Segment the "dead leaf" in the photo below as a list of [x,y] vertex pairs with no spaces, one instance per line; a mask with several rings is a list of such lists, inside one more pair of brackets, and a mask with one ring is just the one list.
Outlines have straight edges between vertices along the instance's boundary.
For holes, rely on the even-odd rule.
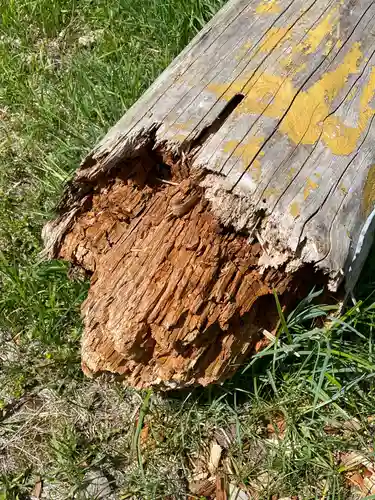
[[328,423],[324,428],[325,432],[330,434],[345,433],[356,432],[360,430],[362,426],[358,419],[354,418],[346,421],[341,421],[333,420]]
[[145,424],[140,433],[140,443],[143,445],[145,445],[147,441],[149,434],[149,426],[146,424]]
[[375,475],[370,476],[372,477],[364,477],[364,487],[362,491],[362,492],[365,498],[366,497],[375,494]]
[[341,458],[340,463],[343,468],[344,466],[345,471],[353,470],[357,469],[361,467],[366,467],[370,469],[374,468],[375,464],[369,460],[369,459],[365,454],[358,451],[354,451],[341,454]]
[[371,477],[373,474],[373,472],[372,472],[366,468],[365,468],[363,472],[363,476],[366,477]]
[[208,469],[211,473],[211,474],[215,473],[219,466],[222,453],[222,449],[220,445],[214,440],[211,444],[210,451],[210,455],[208,465]]
[[193,481],[195,481],[208,478],[208,471],[207,467],[208,455],[208,450],[203,449],[197,454],[193,454],[188,456],[190,463],[191,477]]
[[21,345],[21,334],[17,334],[17,335],[13,337],[13,341],[17,346]]
[[340,463],[345,473],[345,477],[348,484],[359,496],[360,499],[375,494],[375,464],[363,453],[356,451],[341,454],[341,459]]
[[343,426],[344,430],[351,431],[359,431],[361,428],[361,423],[357,420],[359,419],[352,418],[354,419],[348,420],[343,422]]
[[277,414],[267,425],[267,430],[268,436],[276,435],[278,438],[282,439],[285,437],[286,427],[286,423],[284,415],[280,414]]
[[364,480],[361,474],[359,473],[355,473],[353,474],[347,475],[347,480],[350,484],[358,487],[362,490],[364,486]]
[[109,480],[101,469],[90,469],[85,473],[83,484],[85,484],[85,498],[100,500],[114,500],[114,494],[113,494]]
[[229,476],[233,476],[235,473],[234,469],[232,465],[232,460],[230,457],[226,457],[222,460],[223,468],[224,472]]
[[212,440],[209,448],[206,444],[203,444],[199,452],[188,456],[191,472],[189,482],[189,486],[190,492],[197,495],[209,497],[215,494],[217,487],[216,472],[219,467],[222,455],[222,447],[218,444],[216,440]]
[[353,473],[355,474],[350,474],[346,476],[347,481],[349,485],[359,496],[359,498],[365,498],[371,495],[375,495],[375,475],[368,476],[367,474],[358,472]]
[[192,475],[192,482],[196,482],[206,480],[209,476],[210,475],[206,472],[197,472]]
[[272,482],[272,476],[267,472],[263,472],[259,474],[258,473],[257,477],[252,480],[248,486],[250,494],[250,498],[255,500],[256,499],[263,498],[263,493],[268,490]]

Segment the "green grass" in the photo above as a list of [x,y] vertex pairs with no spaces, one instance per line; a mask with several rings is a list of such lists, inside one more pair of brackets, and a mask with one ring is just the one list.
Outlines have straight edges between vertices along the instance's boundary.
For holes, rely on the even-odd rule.
[[[338,319],[334,308],[314,305],[314,295],[307,298],[292,314],[282,318],[278,339],[256,357],[224,386],[163,396],[127,390],[106,379],[90,381],[83,378],[79,364],[80,319],[78,310],[87,290],[87,282],[67,279],[67,266],[61,262],[43,263],[39,259],[41,225],[50,218],[64,186],[85,154],[139,96],[216,11],[225,0],[0,0],[0,429],[0,499],[27,498],[40,475],[48,498],[77,498],[86,487],[88,471],[101,470],[118,498],[186,498],[187,482],[193,467],[220,428],[232,437],[223,453],[230,481],[257,491],[260,497],[297,495],[301,498],[350,498],[339,454],[356,449],[371,457],[374,431],[370,418],[375,413],[373,333],[375,322],[373,255],[356,297],[358,302]],[[270,435],[266,426],[282,418],[286,423],[285,436]],[[355,431],[345,430],[344,422],[358,420]],[[142,443],[142,430],[148,428],[147,444]],[[336,427],[336,431],[327,433],[327,426]]]
[[38,259],[41,248],[40,234],[43,223],[50,217],[64,186],[84,155],[107,130],[141,94],[204,24],[220,5],[220,0],[182,0],[145,2],[141,0],[109,1],[1,1],[0,47],[0,206],[0,329],[18,338],[20,345],[39,342],[40,355],[64,364],[71,360],[76,362],[79,333],[78,311],[88,284],[69,281],[66,276],[66,266],[59,262],[44,264]]

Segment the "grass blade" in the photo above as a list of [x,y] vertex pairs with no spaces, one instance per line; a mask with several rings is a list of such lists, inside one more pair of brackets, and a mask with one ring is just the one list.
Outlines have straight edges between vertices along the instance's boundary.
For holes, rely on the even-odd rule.
[[286,334],[289,344],[293,344],[293,340],[287,325],[279,300],[276,290],[273,291],[273,292],[275,299],[276,304],[282,327],[282,331]]

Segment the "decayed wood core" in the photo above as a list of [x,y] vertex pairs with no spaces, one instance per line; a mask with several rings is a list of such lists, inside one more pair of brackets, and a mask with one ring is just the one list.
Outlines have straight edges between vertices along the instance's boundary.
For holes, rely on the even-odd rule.
[[198,383],[204,385],[227,378],[248,355],[261,347],[264,329],[274,331],[278,321],[273,291],[277,292],[282,306],[287,307],[323,279],[311,266],[305,266],[293,274],[285,272],[285,267],[271,268],[261,271],[258,262],[264,251],[260,243],[221,225],[212,212],[201,185],[206,173],[190,171],[188,162],[172,158],[161,151],[154,153],[150,147],[137,158],[120,164],[110,177],[102,178],[93,189],[60,246],[59,257],[68,260],[92,273],[90,290],[82,308],[85,327],[82,344],[82,365],[86,374],[91,375],[106,371],[117,373],[137,388],[152,385],[168,388],[181,387]]
[[84,307],[83,363],[86,372],[114,371],[136,386],[157,385],[171,387],[221,380],[229,375],[244,358],[256,349],[263,328],[273,331],[278,320],[271,292],[276,289],[284,308],[321,282],[335,293],[342,282],[351,293],[375,235],[374,145],[375,129],[375,1],[369,0],[229,0],[225,6],[97,145],[83,163],[67,189],[59,217],[44,227],[45,256],[69,259],[92,273],[90,293]]

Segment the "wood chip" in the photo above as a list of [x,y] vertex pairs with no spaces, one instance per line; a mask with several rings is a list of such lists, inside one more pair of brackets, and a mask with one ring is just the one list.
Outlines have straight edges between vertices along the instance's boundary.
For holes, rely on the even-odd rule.
[[38,476],[35,483],[34,487],[31,494],[32,498],[36,499],[40,499],[41,497],[42,492],[43,488],[43,484],[40,476]]
[[210,456],[208,465],[208,469],[211,473],[211,474],[215,473],[219,466],[220,461],[222,453],[222,449],[220,445],[215,441],[212,441],[210,449]]
[[216,500],[227,500],[228,498],[226,488],[226,482],[224,477],[218,476],[217,475],[216,482]]
[[189,488],[190,492],[194,494],[199,496],[208,497],[208,498],[215,494],[216,488],[216,483],[214,478],[204,479],[206,480],[197,481],[193,481],[189,482]]

